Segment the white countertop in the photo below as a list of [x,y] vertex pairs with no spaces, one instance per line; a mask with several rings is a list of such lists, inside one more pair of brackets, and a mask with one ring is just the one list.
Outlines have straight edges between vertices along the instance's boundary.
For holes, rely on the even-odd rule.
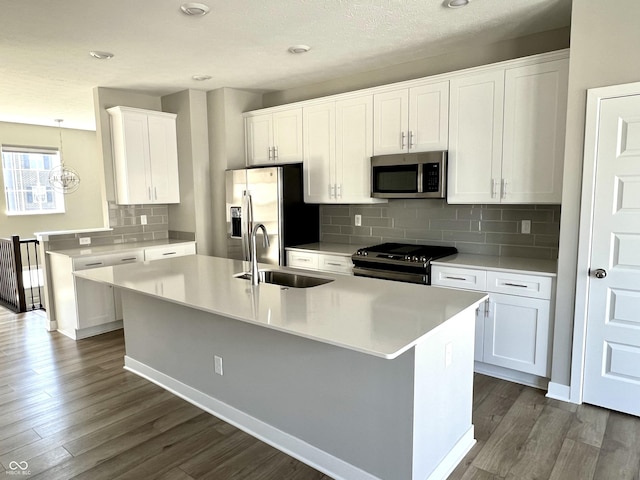
[[[263,269],[294,271],[303,275],[332,278],[333,282],[316,287],[283,289],[279,286],[263,283],[253,288],[249,281],[232,277],[236,274],[249,270],[248,262],[198,255],[191,255],[156,261],[92,269],[74,273],[75,275],[197,309],[330,344],[388,359],[395,358],[418,343],[434,329],[453,316],[485,299],[486,294],[442,288],[343,275],[324,274],[260,264]],[[175,322],[189,321],[183,318]]]
[[299,245],[292,247],[286,247],[286,250],[293,251],[300,251],[336,255],[352,256],[359,249],[371,246],[372,245],[364,245],[346,244],[323,242],[317,242],[319,243],[314,243]]
[[112,253],[119,253],[131,250],[137,250],[143,248],[149,248],[176,244],[193,243],[195,241],[171,239],[163,239],[159,240],[155,240],[106,245],[96,246],[88,245],[70,249],[56,250],[50,250],[46,252],[49,254],[63,255],[73,258],[77,258],[96,255]]
[[458,253],[458,254],[431,261],[431,265],[456,266],[470,268],[486,268],[499,271],[503,271],[519,273],[529,273],[548,276],[556,276],[557,272],[557,260],[516,257],[493,256],[487,255],[465,254]]

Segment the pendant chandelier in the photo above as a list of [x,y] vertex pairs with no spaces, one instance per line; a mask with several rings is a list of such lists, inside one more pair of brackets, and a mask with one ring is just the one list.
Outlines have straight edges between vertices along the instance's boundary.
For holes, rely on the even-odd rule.
[[58,123],[60,148],[59,152],[60,158],[60,162],[59,166],[52,168],[49,172],[49,183],[55,191],[65,194],[71,193],[77,190],[79,186],[80,180],[79,174],[73,169],[64,165],[62,142],[62,127],[61,129],[62,118],[54,120]]

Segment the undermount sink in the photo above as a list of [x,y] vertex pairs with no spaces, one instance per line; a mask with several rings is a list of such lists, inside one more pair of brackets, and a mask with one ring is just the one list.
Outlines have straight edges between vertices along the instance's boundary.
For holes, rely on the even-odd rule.
[[[322,278],[318,277],[304,275],[296,273],[271,270],[259,270],[260,283],[265,283],[277,285],[285,287],[300,288],[307,288],[321,285],[329,283],[333,281],[333,279]],[[247,280],[251,280],[251,273],[242,273],[234,276],[235,278],[239,278]]]

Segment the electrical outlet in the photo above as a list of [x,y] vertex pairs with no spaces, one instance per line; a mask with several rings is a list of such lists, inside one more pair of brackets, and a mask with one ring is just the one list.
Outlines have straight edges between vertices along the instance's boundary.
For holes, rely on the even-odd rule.
[[147,225],[147,215],[141,215],[140,218],[141,225]]
[[355,226],[361,226],[362,224],[362,216],[360,214],[356,214],[355,217]]
[[522,220],[521,225],[521,233],[526,234],[530,234],[531,232],[531,220]]
[[215,373],[222,376],[223,374],[223,361],[222,357],[215,355],[214,358],[214,367]]
[[452,342],[450,342],[445,345],[445,368],[449,367],[451,365],[452,361]]
[[91,243],[91,238],[89,237],[80,237],[79,240],[79,244],[82,245],[90,245]]

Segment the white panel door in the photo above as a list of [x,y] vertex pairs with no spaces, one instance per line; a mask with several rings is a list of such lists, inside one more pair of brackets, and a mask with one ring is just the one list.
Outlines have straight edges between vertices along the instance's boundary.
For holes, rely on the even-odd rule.
[[374,95],[374,142],[373,151],[374,155],[390,154],[408,152],[408,89],[404,89]]
[[151,189],[152,203],[179,203],[179,187],[177,145],[176,122],[175,118],[162,116],[149,115],[148,120],[151,181],[152,181]]
[[303,166],[304,202],[309,203],[323,203],[335,201],[336,189],[332,172],[335,167],[335,106],[333,101],[323,104],[303,108],[303,125],[304,155]]
[[593,217],[592,246],[589,266],[591,274],[588,291],[587,328],[583,396],[585,402],[640,416],[640,95],[602,99],[597,136],[596,171]]
[[273,149],[272,157],[277,162],[283,163],[292,162],[298,162],[302,161],[302,148],[303,144],[302,133],[302,108],[294,109],[273,113]]
[[372,154],[373,116],[373,97],[369,95],[364,97],[339,101],[335,103],[336,121],[336,157],[335,168],[336,200],[341,203],[371,203],[377,199],[371,199],[371,173],[370,158]]
[[503,186],[502,203],[557,203],[561,202],[568,78],[568,59],[505,70],[505,81],[504,122],[502,168]]
[[504,71],[502,69],[450,80],[448,187],[447,200],[450,203],[499,203],[501,174],[504,87]]
[[273,120],[272,114],[265,114],[245,118],[246,140],[246,162],[249,166],[253,165],[272,164],[273,128],[272,124]]
[[449,81],[411,88],[409,92],[409,149],[413,152],[448,150]]

